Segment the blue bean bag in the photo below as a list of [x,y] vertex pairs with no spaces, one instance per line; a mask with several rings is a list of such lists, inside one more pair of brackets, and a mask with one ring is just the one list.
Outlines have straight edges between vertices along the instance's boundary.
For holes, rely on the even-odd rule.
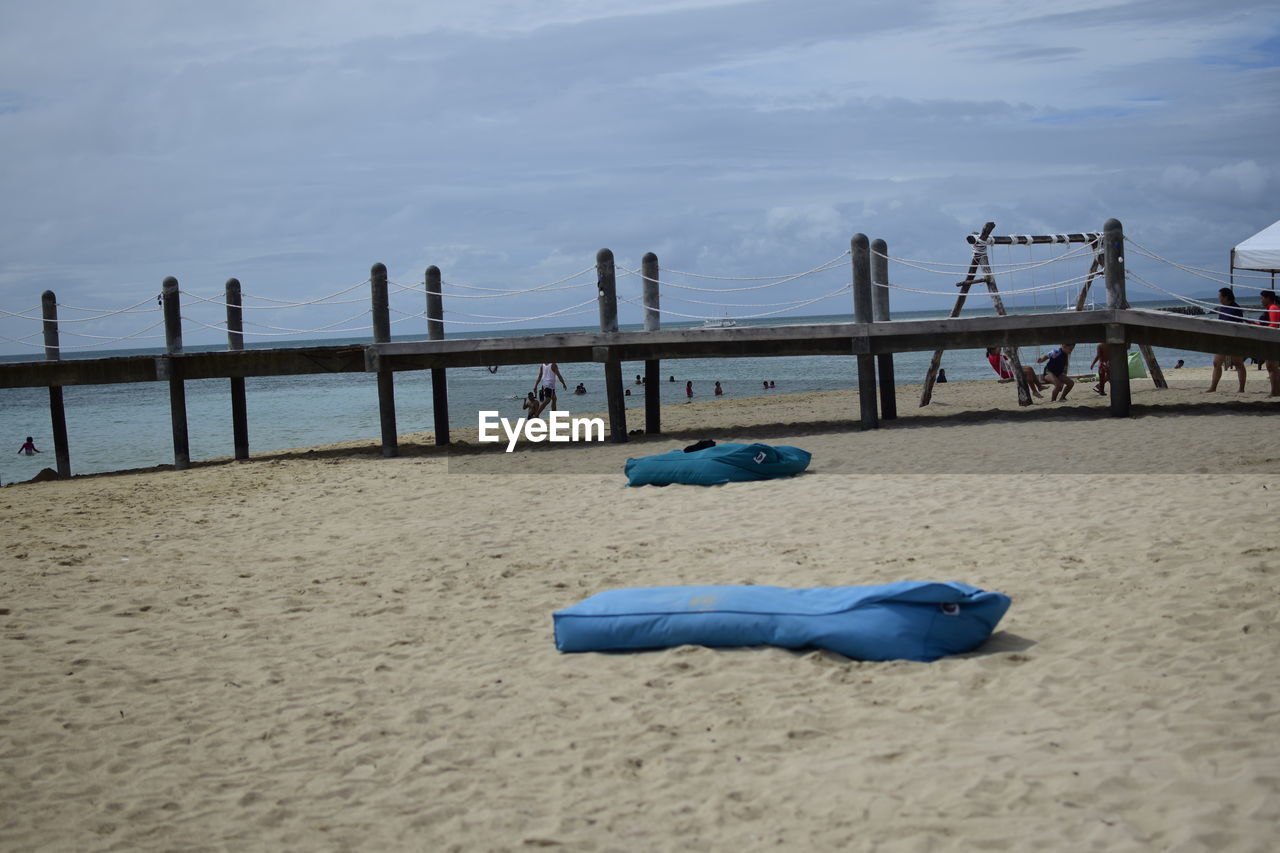
[[1006,595],[955,582],[902,582],[881,585],[799,589],[767,586],[688,586],[618,589],[602,592],[553,614],[556,647],[565,652],[648,649],[682,645],[727,646],[771,645],[794,649],[821,647],[855,659],[928,661],[976,648],[988,638],[1012,602]]
[[667,453],[626,460],[625,471],[630,486],[652,485],[663,486],[674,483],[704,485],[713,485],[731,482],[767,479],[793,475],[806,469],[811,459],[811,453],[795,447],[760,444],[726,443],[691,452],[676,450]]

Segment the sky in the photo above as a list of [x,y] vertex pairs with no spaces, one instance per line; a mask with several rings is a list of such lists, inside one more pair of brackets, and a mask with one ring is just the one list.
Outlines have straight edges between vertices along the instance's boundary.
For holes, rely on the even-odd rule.
[[[163,346],[155,297],[166,275],[181,282],[185,343],[224,343],[222,285],[232,275],[243,285],[249,341],[283,344],[366,326],[370,265],[384,262],[392,282],[394,334],[420,335],[424,269],[442,270],[448,333],[518,328],[506,318],[540,317],[525,326],[593,325],[596,250],[609,248],[618,262],[622,322],[639,322],[640,258],[654,251],[662,268],[665,319],[849,312],[849,292],[805,305],[849,283],[847,251],[855,232],[886,240],[892,256],[928,265],[890,264],[893,291],[894,310],[948,309],[970,253],[964,237],[991,220],[1000,234],[1095,231],[1114,216],[1147,252],[1226,277],[1229,248],[1280,218],[1280,4],[1192,0],[1085,2],[770,0],[556,0],[487,2],[289,0],[0,2],[0,217],[0,354],[40,353],[39,297],[55,291],[67,354],[110,346]],[[1129,269],[1174,292],[1204,296],[1218,284],[1130,251]],[[1009,276],[1001,288],[1034,287],[1084,274],[1089,260],[1079,258]],[[1062,249],[1021,248],[993,253],[996,264],[1038,264]],[[840,260],[832,270],[780,280]]]

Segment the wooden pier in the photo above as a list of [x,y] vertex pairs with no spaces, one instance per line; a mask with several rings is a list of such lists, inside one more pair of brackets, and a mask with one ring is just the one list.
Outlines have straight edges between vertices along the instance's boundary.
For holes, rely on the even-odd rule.
[[[1280,331],[1256,325],[1129,308],[1125,296],[1118,221],[1111,220],[1102,237],[1113,259],[1107,274],[1108,308],[1070,312],[901,321],[888,320],[887,287],[873,288],[872,277],[883,284],[883,265],[865,263],[867,238],[859,234],[853,239],[855,322],[822,324],[662,330],[656,321],[657,291],[646,287],[646,305],[654,316],[644,331],[618,332],[612,254],[603,249],[597,260],[602,330],[494,338],[443,339],[438,269],[427,270],[428,298],[435,320],[425,340],[393,342],[378,316],[386,313],[386,271],[379,263],[372,272],[375,340],[365,344],[245,350],[234,336],[226,351],[183,352],[180,328],[170,325],[165,354],[64,360],[57,358],[56,316],[51,323],[46,303],[46,360],[0,364],[0,387],[49,387],[60,476],[71,476],[60,390],[66,386],[142,382],[169,382],[176,468],[186,468],[186,417],[182,386],[187,379],[232,379],[236,457],[248,458],[242,382],[248,377],[364,372],[378,376],[383,455],[397,455],[393,376],[404,371],[432,370],[436,444],[449,443],[445,374],[449,368],[558,362],[597,362],[605,365],[611,440],[627,441],[626,415],[620,371],[622,361],[645,361],[650,388],[656,388],[661,359],[855,355],[859,376],[858,411],[863,429],[893,418],[893,353],[1095,342],[1110,344],[1113,363],[1123,365],[1130,344],[1214,353],[1238,353],[1280,361]],[[1130,385],[1126,369],[1111,374],[1110,415],[1123,418],[1130,414]],[[228,334],[238,335],[238,284],[228,281]],[[646,394],[646,432],[661,432],[657,394]],[[178,324],[177,281],[165,282],[165,314]],[[657,279],[656,259],[646,258],[645,279]]]

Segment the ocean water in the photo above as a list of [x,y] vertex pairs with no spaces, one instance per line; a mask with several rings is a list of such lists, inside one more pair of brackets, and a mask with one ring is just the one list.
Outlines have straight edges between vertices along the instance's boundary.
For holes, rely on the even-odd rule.
[[[380,441],[380,425],[375,374],[327,374],[246,379],[250,452],[258,453],[355,440]],[[167,382],[65,387],[64,398],[73,474],[89,474],[173,463]],[[720,380],[725,399],[857,388],[856,359],[851,356],[828,356],[667,360],[661,364],[663,404],[685,402],[685,381],[693,381],[696,400],[713,400],[713,383]],[[11,446],[0,458],[0,484],[30,479],[44,467],[56,467],[46,388],[0,389],[0,437]],[[502,366],[495,374],[483,367],[450,369],[447,377],[452,428],[476,427],[479,410],[495,410],[505,417],[518,418],[523,397],[533,386],[538,366]],[[233,456],[229,381],[220,379],[186,382],[190,457],[194,461]],[[430,372],[397,372],[395,386],[398,431],[403,434],[433,430]],[[579,381],[589,389],[586,395],[559,392],[559,408],[581,413],[606,410],[603,366],[595,363],[564,363],[559,366],[571,390]],[[987,380],[995,378],[981,349],[946,351],[942,363],[949,381]],[[624,384],[634,391],[627,401],[630,427],[642,426],[644,390],[633,383],[644,370],[643,362],[623,363]],[[895,373],[899,385],[922,382],[931,352],[896,354]],[[1212,355],[1156,348],[1157,358],[1167,369],[1180,357],[1191,367],[1211,364]],[[1087,372],[1093,347],[1081,346],[1072,362],[1072,373]],[[566,329],[529,329],[511,333],[485,332],[456,337],[489,337],[527,335]],[[786,318],[785,323],[845,322],[848,316]],[[27,435],[43,453],[30,458],[16,453]],[[155,348],[84,354],[78,357],[159,353]],[[947,312],[905,312],[894,319],[939,318]],[[1023,347],[1022,358],[1027,363],[1050,348]],[[305,341],[296,345],[350,342],[349,338],[338,341]],[[988,309],[963,312],[967,316],[990,314]],[[774,382],[776,389],[764,390],[764,381]],[[31,360],[6,356],[5,361]]]

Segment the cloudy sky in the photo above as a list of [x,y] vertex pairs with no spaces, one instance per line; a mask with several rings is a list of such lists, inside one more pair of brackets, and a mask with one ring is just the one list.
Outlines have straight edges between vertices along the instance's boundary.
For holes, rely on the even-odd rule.
[[[52,288],[64,320],[142,303],[138,311],[63,328],[68,349],[99,341],[70,334],[129,335],[156,321],[153,298],[167,274],[179,278],[184,292],[215,299],[230,275],[241,279],[247,300],[312,301],[359,284],[379,260],[397,284],[414,285],[434,263],[450,283],[521,290],[584,272],[606,246],[626,271],[652,250],[666,269],[724,278],[678,280],[707,288],[754,286],[736,278],[799,273],[841,256],[855,231],[886,239],[894,256],[962,265],[969,258],[963,236],[994,219],[999,234],[1094,230],[1115,216],[1133,239],[1164,257],[1225,272],[1229,248],[1280,217],[1280,5],[1196,0],[1085,1],[607,0],[337,2],[333,0],[4,2],[0,3],[0,145],[4,154],[0,310],[26,313]],[[664,307],[694,315],[758,313],[745,305],[808,299],[847,282],[848,266],[774,288],[721,295],[664,290]],[[446,301],[450,319],[545,314],[592,298],[594,273],[569,280],[583,286],[503,299]],[[248,316],[261,327],[320,329],[361,311],[359,288],[327,305]],[[1217,285],[1131,255],[1129,266],[1181,293],[1210,293]],[[0,354],[38,350],[38,324],[0,316]],[[892,279],[917,289],[953,291],[956,278],[895,265]],[[894,293],[896,309],[950,307],[950,297]],[[185,313],[215,324],[221,313],[184,298]],[[800,313],[847,311],[848,294]],[[225,337],[188,327],[187,342],[217,342]],[[1013,263],[1049,257],[1024,251],[993,259]],[[677,295],[734,305],[723,309],[676,301]],[[639,282],[623,276],[622,294],[638,299]],[[422,322],[409,317],[395,332],[415,334]],[[594,324],[592,312],[563,323]]]

